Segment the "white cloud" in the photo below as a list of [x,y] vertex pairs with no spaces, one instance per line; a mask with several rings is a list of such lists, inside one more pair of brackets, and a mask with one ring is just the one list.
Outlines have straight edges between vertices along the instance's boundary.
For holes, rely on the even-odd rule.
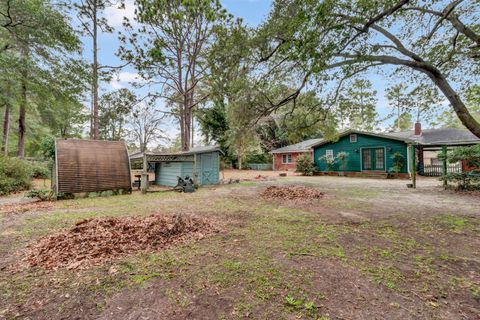
[[131,23],[134,23],[135,11],[135,5],[133,0],[125,0],[125,9],[120,9],[114,6],[108,7],[105,9],[104,16],[108,21],[109,25],[116,28],[121,27],[125,16],[129,19]]
[[134,82],[141,82],[145,81],[140,77],[141,76],[137,73],[125,71],[122,71],[110,81],[110,85],[113,89],[117,90],[129,86],[129,83]]

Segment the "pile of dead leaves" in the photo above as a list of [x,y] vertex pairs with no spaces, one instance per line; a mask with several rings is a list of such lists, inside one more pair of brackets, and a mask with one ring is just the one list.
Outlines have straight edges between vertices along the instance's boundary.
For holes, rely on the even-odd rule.
[[289,185],[287,186],[269,186],[261,193],[261,197],[268,199],[294,200],[306,200],[319,199],[323,197],[325,194],[315,189],[299,185]]
[[180,214],[170,216],[156,214],[144,217],[115,217],[93,218],[80,221],[70,229],[41,239],[27,248],[25,259],[29,266],[38,266],[48,269],[56,269],[64,267],[68,269],[84,269],[97,264],[130,254],[138,252],[152,252],[175,244],[179,244],[191,240],[198,240],[216,231],[210,222],[190,215]]

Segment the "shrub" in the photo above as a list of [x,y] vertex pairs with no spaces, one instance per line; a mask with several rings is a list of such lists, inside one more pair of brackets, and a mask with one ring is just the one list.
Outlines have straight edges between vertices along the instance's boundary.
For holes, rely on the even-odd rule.
[[343,171],[345,171],[347,167],[347,165],[349,153],[343,151],[338,153],[336,158],[337,158],[340,163],[340,169]]
[[316,169],[315,165],[311,158],[310,154],[306,153],[301,155],[297,158],[296,165],[296,170],[297,172],[301,172],[302,175],[307,176],[312,176]]
[[0,156],[0,195],[3,195],[23,190],[28,190],[31,186],[31,181],[32,169],[30,164],[24,160],[21,159],[8,157],[4,156]]
[[399,152],[395,152],[391,157],[391,158],[393,161],[393,167],[391,168],[391,172],[397,174],[400,172],[402,167],[404,163],[404,158],[403,154]]
[[475,170],[470,172],[453,173],[449,173],[441,177],[441,180],[453,183],[455,184],[455,190],[480,190],[480,171],[475,172]]
[[334,157],[332,157],[324,155],[318,159],[326,164],[326,171],[333,171],[335,163],[337,162],[337,159]]
[[53,197],[54,193],[50,190],[37,190],[33,189],[35,190],[31,190],[25,194],[26,197],[33,198],[37,198],[41,200],[42,201],[49,201],[53,199]]
[[446,157],[449,163],[464,162],[474,170],[458,173],[449,173],[441,177],[441,180],[454,183],[457,190],[480,190],[480,145],[473,145],[475,146],[464,147],[460,147],[448,152],[447,155],[443,154],[438,157],[442,159]]
[[31,169],[32,175],[33,178],[42,179],[46,179],[50,178],[50,170],[46,166],[38,164],[34,164],[36,165],[32,165]]

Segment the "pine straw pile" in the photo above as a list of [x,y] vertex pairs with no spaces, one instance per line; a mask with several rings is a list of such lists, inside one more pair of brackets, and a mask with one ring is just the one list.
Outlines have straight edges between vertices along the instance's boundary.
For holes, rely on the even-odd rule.
[[287,186],[270,186],[265,189],[260,195],[264,198],[269,199],[292,200],[308,200],[319,199],[323,197],[325,194],[315,189],[299,185],[289,185]]
[[144,217],[115,217],[93,218],[80,221],[72,228],[56,234],[46,236],[28,247],[24,261],[30,266],[39,266],[46,269],[56,269],[60,268],[75,269],[83,269],[130,254],[140,252],[150,252],[191,240],[199,240],[217,231],[209,221],[188,215],[180,214],[170,216],[156,214]]

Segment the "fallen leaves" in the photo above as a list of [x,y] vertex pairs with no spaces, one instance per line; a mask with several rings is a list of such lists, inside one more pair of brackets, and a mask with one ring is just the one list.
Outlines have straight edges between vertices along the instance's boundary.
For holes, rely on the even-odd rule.
[[268,199],[294,200],[301,199],[306,200],[319,199],[323,197],[325,194],[315,189],[299,185],[289,185],[287,186],[269,186],[261,193],[261,197]]
[[24,260],[31,266],[39,266],[46,269],[56,269],[60,268],[75,269],[83,269],[130,254],[138,252],[149,252],[158,250],[175,244],[179,244],[189,240],[199,240],[216,231],[212,224],[207,220],[189,215],[179,214],[170,216],[155,214],[144,217],[114,217],[94,218],[83,220],[68,230],[42,238],[28,247]]
[[33,211],[41,211],[49,209],[53,207],[54,203],[55,202],[49,201],[37,201],[39,202],[17,203],[0,205],[0,213],[9,215],[10,214],[18,214]]

